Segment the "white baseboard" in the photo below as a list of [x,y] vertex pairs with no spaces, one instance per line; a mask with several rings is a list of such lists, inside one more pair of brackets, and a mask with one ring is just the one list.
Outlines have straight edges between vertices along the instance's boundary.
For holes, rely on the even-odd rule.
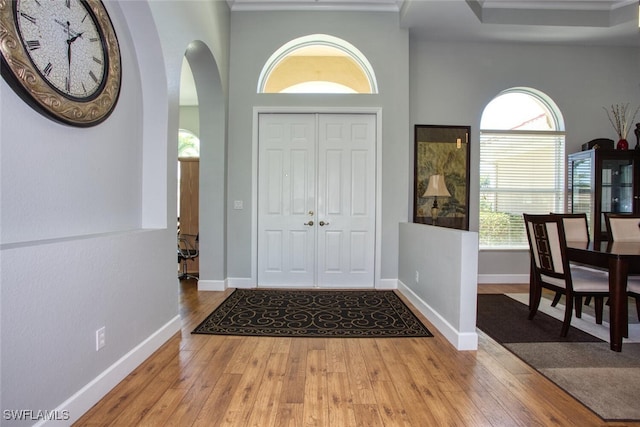
[[247,289],[254,288],[257,286],[255,282],[252,278],[229,278],[227,279],[228,287],[236,288],[240,288]]
[[227,289],[228,285],[227,280],[198,280],[198,291],[223,291]]
[[[224,290],[229,287],[238,288],[253,288],[257,286],[251,278],[229,278],[224,281],[199,280],[198,285],[198,290],[214,290],[219,291]],[[529,274],[480,274],[478,277],[478,284],[529,284]],[[399,289],[398,279],[380,279],[374,288],[379,289]]]
[[391,290],[398,289],[398,279],[380,279],[376,286],[375,287],[376,289],[380,289]]
[[181,329],[181,323],[180,316],[176,316],[138,345],[64,402],[53,412],[60,414],[64,413],[70,415],[68,420],[48,421],[44,420],[35,424],[35,426],[68,426],[76,421],[121,381],[148,358],[152,354]]
[[417,295],[401,281],[398,279],[398,289],[445,337],[457,350],[477,350],[478,346],[478,335],[474,332],[464,333],[459,331],[454,327],[443,317]]
[[529,274],[478,274],[478,284],[529,284]]
[[[254,280],[250,278],[226,278],[225,288],[219,288],[219,285],[217,288],[209,287],[210,286],[208,282],[216,282],[214,281],[206,281],[202,280],[198,282],[198,290],[224,290],[230,287],[234,288],[238,288],[249,289],[257,287],[257,286]],[[398,288],[398,279],[380,279],[378,283],[375,285],[375,289],[388,289],[390,290]],[[207,288],[202,288],[207,285]],[[201,287],[201,282],[203,284]]]

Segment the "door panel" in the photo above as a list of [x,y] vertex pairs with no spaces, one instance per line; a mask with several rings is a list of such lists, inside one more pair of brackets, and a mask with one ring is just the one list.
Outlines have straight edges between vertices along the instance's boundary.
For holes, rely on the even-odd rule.
[[375,237],[375,116],[354,114],[261,114],[259,118],[258,225],[258,286],[374,287]]
[[318,287],[374,287],[375,235],[375,115],[319,115],[318,168],[318,199],[317,220],[327,224],[318,226]]
[[315,241],[316,227],[307,224],[315,218],[308,213],[315,209],[315,155],[316,145],[315,114],[298,115],[260,114],[259,127],[258,237],[258,285],[263,286],[285,286],[308,287],[315,285]]

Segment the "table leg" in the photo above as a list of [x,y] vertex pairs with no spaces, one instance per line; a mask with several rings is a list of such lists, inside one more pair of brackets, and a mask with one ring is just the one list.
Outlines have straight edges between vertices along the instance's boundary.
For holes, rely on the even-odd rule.
[[622,348],[622,339],[626,332],[628,325],[627,303],[626,284],[627,286],[628,263],[625,259],[618,257],[612,257],[609,261],[609,279],[610,301],[610,346],[611,350],[620,352]]

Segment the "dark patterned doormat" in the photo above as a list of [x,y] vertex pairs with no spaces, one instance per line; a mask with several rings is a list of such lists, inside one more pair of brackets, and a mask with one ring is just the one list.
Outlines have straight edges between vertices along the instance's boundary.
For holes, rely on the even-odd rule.
[[191,333],[198,334],[292,337],[432,337],[432,334],[393,291],[354,290],[287,290],[237,289]]

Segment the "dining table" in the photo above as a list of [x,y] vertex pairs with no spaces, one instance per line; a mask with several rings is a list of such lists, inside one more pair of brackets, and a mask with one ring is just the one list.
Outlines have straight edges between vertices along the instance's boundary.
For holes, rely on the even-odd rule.
[[623,337],[628,336],[628,308],[626,288],[629,274],[640,274],[640,242],[616,242],[595,240],[590,242],[579,242],[567,241],[567,256],[569,261],[607,270],[609,273],[610,349],[619,353],[622,349]]

